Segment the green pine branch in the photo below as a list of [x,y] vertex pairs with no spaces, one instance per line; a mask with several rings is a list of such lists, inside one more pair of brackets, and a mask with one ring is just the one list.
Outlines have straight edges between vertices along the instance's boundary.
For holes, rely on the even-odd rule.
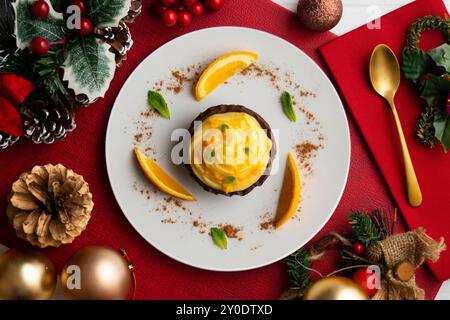
[[354,211],[350,212],[349,217],[349,223],[352,227],[352,230],[356,238],[367,248],[375,242],[383,239],[381,232],[372,220],[370,216],[367,212],[362,210],[363,211]]
[[312,285],[312,279],[308,269],[309,267],[309,256],[306,250],[301,249],[290,255],[286,260],[287,266],[291,287],[298,290],[303,293]]
[[14,54],[10,54],[0,61],[0,73],[11,73],[18,74],[33,82],[39,90],[40,92],[53,99],[58,100],[67,94],[67,90],[63,83],[59,73],[60,69],[63,67],[64,59],[64,50],[63,45],[53,45],[48,54],[36,58],[27,50],[20,51]]

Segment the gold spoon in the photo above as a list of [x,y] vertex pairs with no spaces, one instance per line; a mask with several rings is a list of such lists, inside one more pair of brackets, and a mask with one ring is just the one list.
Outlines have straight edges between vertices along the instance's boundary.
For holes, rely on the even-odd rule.
[[406,174],[406,178],[408,198],[410,205],[414,207],[420,206],[422,202],[422,194],[420,188],[414,169],[403,132],[401,124],[395,105],[394,98],[400,84],[400,67],[397,59],[394,53],[387,45],[381,44],[376,47],[372,54],[370,62],[370,77],[372,85],[376,92],[387,100],[390,105],[395,121],[402,149]]

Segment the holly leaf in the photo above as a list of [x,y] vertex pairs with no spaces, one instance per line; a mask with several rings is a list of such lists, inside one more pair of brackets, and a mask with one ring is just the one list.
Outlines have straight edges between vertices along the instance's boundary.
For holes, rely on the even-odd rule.
[[441,143],[443,147],[445,152],[447,153],[450,148],[450,115],[444,112],[442,112],[437,115],[436,115],[434,123],[435,132],[435,136]]
[[89,14],[93,23],[99,27],[114,26],[118,25],[119,21],[126,16],[130,8],[131,0],[89,0]]
[[113,53],[109,52],[109,46],[105,43],[101,43],[92,35],[85,37],[81,37],[71,42],[67,46],[67,57],[64,63],[64,76],[63,80],[68,81],[68,87],[74,90],[76,94],[86,94],[91,102],[100,97],[103,97],[114,75],[115,69],[115,57]]
[[32,14],[30,10],[30,5],[35,0],[17,0],[14,6],[16,19],[15,20],[15,29],[16,43],[18,48],[25,49],[34,38],[39,36],[44,38],[51,42],[52,42],[64,39],[65,35],[65,25],[62,14],[55,11],[49,2],[50,11],[48,16],[46,19],[40,20],[36,19]]
[[450,45],[446,43],[442,45],[429,51],[428,54],[435,63],[435,64],[444,68],[445,68],[447,72],[450,72]]
[[442,77],[431,74],[428,74],[427,78],[422,84],[421,94],[421,98],[425,100],[430,107],[439,107],[443,106],[446,102],[448,91],[450,91],[450,82]]
[[403,62],[402,69],[404,73],[405,78],[414,81],[412,82],[417,82],[423,74],[428,73],[431,68],[431,60],[429,56],[424,52],[419,49],[417,50],[409,50],[403,52]]

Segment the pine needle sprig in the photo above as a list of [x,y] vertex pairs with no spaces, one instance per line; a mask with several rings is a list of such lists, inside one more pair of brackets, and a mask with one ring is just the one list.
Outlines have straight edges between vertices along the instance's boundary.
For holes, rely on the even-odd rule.
[[450,39],[450,19],[443,19],[438,16],[429,15],[424,17],[420,18],[411,25],[410,30],[407,37],[406,43],[405,50],[417,50],[419,47],[420,38],[422,33],[429,30],[439,30],[443,32],[446,39]]
[[384,239],[379,229],[375,224],[369,214],[365,211],[354,211],[349,213],[349,223],[352,227],[352,230],[356,238],[367,248],[375,242]]
[[311,276],[309,272],[309,256],[307,251],[301,249],[290,255],[286,260],[288,273],[292,289],[297,289],[303,292],[307,289],[312,285],[312,280]]
[[434,125],[435,117],[437,110],[435,107],[427,106],[420,116],[417,123],[416,133],[417,139],[427,146],[431,148],[435,147],[438,142],[436,138]]
[[45,94],[48,97],[58,101],[68,93],[63,83],[59,72],[64,63],[64,49],[63,45],[53,45],[47,54],[37,58],[33,57],[29,50],[24,50],[10,54],[0,61],[0,73],[12,73],[21,75],[34,83],[41,93]]
[[4,58],[8,54],[16,50],[16,42],[14,36],[14,24],[15,16],[11,0],[0,0],[0,13],[1,11],[0,18],[0,59]]

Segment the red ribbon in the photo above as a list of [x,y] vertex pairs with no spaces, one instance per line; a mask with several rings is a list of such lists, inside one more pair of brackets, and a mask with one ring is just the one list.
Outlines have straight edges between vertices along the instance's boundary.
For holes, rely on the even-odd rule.
[[35,85],[31,82],[20,76],[15,74],[0,74],[0,131],[9,135],[16,137],[21,136],[23,132],[23,127],[21,118],[16,108],[19,104],[23,102],[30,93],[35,89]]

